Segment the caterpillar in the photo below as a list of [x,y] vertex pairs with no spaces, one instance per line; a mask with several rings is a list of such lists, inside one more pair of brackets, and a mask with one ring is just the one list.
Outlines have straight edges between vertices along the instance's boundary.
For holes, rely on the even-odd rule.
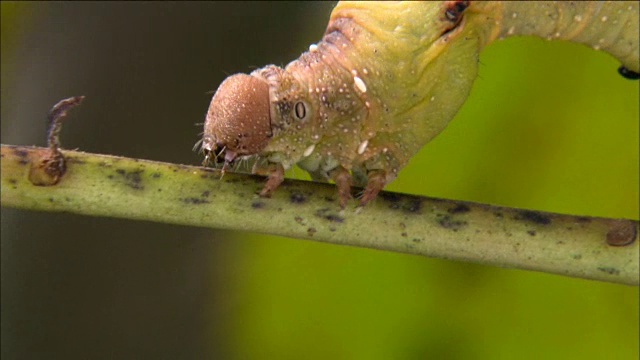
[[468,96],[478,71],[478,55],[482,48],[495,40],[518,35],[532,35],[551,40],[570,40],[609,53],[621,62],[620,75],[636,79],[640,70],[638,48],[638,2],[537,1],[533,2],[485,1],[397,2],[355,2],[343,1],[334,7],[323,39],[285,67],[269,65],[247,74],[235,74],[224,80],[215,93],[207,112],[201,144],[206,164],[212,159],[221,164],[223,173],[237,159],[254,158],[253,173],[268,176],[260,195],[268,196],[283,182],[285,170],[295,164],[308,171],[313,179],[323,181],[333,180],[336,184],[340,206],[344,208],[349,201],[351,185],[365,187],[358,205],[363,206],[377,195],[419,149],[444,129]]

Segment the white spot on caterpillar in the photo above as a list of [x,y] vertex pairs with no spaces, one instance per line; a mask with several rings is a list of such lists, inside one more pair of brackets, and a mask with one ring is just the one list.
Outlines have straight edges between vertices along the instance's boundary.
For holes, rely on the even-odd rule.
[[518,13],[517,12],[513,12],[515,13],[512,13],[512,18],[515,19],[518,17]]
[[583,18],[582,19],[582,15],[578,15],[580,14],[574,16],[574,21],[579,22],[581,22]]
[[363,72],[366,76],[368,73],[368,72],[367,68],[363,68]]
[[509,28],[507,33],[508,35],[512,35],[515,31],[515,29],[513,26]]
[[365,101],[365,106],[368,108],[370,108],[370,104],[369,101]]
[[360,77],[356,76],[353,78],[356,88],[363,93],[365,93],[367,90],[366,84],[364,82]]
[[368,140],[365,140],[358,146],[357,153],[361,155],[362,154],[364,153],[368,145]]
[[357,70],[353,69],[352,68],[351,73],[354,77],[358,75],[358,74]]
[[318,46],[315,44],[311,44],[309,47],[309,51],[312,52],[316,52],[318,50]]
[[432,102],[435,100],[435,96],[432,96],[430,99],[431,103]]
[[602,16],[601,20],[602,22],[606,22],[608,18],[606,15],[604,16]]
[[304,150],[303,155],[305,157],[309,157],[307,156],[311,155],[315,148],[315,144],[312,145],[308,147]]

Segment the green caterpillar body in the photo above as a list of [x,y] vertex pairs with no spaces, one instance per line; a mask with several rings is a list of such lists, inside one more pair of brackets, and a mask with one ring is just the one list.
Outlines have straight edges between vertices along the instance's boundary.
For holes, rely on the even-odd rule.
[[323,39],[284,68],[270,65],[249,74],[236,74],[226,79],[214,95],[206,119],[202,145],[208,159],[211,153],[224,159],[224,169],[238,157],[257,157],[253,172],[268,175],[268,180],[260,195],[268,195],[282,182],[284,170],[296,163],[318,180],[332,179],[337,183],[341,207],[349,200],[351,183],[366,187],[359,203],[363,205],[374,198],[420,148],[445,128],[468,96],[477,73],[479,53],[483,46],[497,39],[517,35],[534,35],[546,38],[576,41],[610,53],[632,74],[638,72],[638,2],[510,2],[444,1],[440,2],[340,2],[333,11]]

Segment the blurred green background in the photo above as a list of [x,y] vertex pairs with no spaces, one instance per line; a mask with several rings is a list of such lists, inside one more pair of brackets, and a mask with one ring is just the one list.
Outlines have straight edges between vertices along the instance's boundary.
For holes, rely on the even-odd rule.
[[[514,359],[638,359],[638,288],[544,274],[267,236],[63,214],[30,212],[1,208],[1,346],[3,359],[198,358],[252,359]],[[61,138],[64,148],[197,165],[202,160],[192,152],[211,94],[226,75],[270,64],[285,65],[322,37],[333,3],[282,2],[226,3],[94,3],[78,2],[22,3],[2,2],[1,35],[1,140],[3,144],[43,145],[47,109],[64,96],[87,95],[84,105],[72,111]],[[481,55],[480,74],[471,96],[451,125],[411,161],[388,190],[565,213],[638,219],[638,82],[624,79],[616,73],[616,60],[580,45],[514,38],[489,46]],[[300,169],[288,175],[307,178]]]

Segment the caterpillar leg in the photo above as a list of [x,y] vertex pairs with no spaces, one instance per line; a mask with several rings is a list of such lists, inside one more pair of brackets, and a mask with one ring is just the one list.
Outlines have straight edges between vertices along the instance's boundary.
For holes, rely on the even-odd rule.
[[351,197],[350,191],[351,187],[351,175],[348,170],[343,167],[339,166],[330,173],[331,178],[335,181],[337,188],[338,192],[339,202],[341,208],[345,208],[348,201]]
[[386,172],[382,170],[373,170],[368,173],[368,180],[366,186],[364,190],[358,206],[362,207],[375,198],[379,192],[383,189],[386,184],[393,179],[389,179]]
[[252,173],[260,175],[265,175],[268,177],[266,182],[263,188],[258,195],[265,197],[269,197],[274,190],[283,182],[284,178],[284,167],[279,163],[270,163],[265,165],[256,163],[252,169]]

